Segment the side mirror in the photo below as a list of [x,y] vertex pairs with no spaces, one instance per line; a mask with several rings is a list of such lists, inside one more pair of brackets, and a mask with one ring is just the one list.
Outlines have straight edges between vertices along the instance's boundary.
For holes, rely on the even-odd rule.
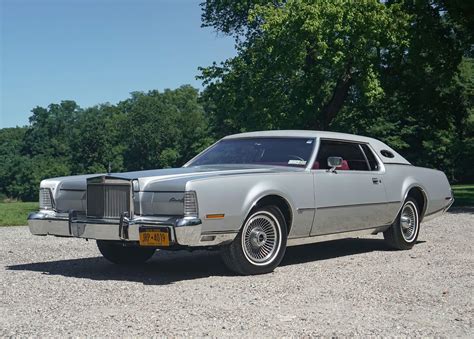
[[327,163],[330,168],[328,171],[329,172],[335,172],[336,168],[341,166],[343,161],[342,157],[332,156],[327,158]]

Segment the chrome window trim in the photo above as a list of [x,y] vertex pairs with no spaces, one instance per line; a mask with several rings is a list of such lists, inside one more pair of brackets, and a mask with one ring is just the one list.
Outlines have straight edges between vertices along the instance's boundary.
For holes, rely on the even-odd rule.
[[313,148],[313,152],[308,161],[308,163],[305,169],[307,171],[312,171],[312,169],[313,165],[316,160],[320,145],[320,140],[321,138],[317,137],[319,138],[315,138],[315,143]]
[[[355,144],[359,145],[364,144],[368,146],[373,153],[379,165],[379,170],[375,171],[367,170],[368,171],[352,170],[338,171],[337,174],[346,173],[362,173],[381,174],[385,174],[385,167],[383,163],[378,156],[369,142],[361,142],[341,139],[329,138],[318,138],[317,146],[317,150],[315,155],[314,160],[308,168],[313,172],[321,171],[322,172],[327,172],[327,169],[312,169],[312,166],[316,160],[320,149],[321,141],[327,140],[330,141],[335,141]],[[363,151],[364,156],[365,158],[365,154]],[[369,167],[370,169],[370,164]]]
[[[299,136],[295,137],[287,136],[278,136],[272,137],[274,136],[262,137],[250,136],[248,137],[235,138],[227,139],[224,138],[219,140],[201,152],[190,160],[184,165],[181,167],[187,167],[198,157],[205,154],[207,152],[214,146],[222,141],[227,140],[235,140],[254,139],[258,138],[263,139],[294,139],[313,140],[313,148],[309,157],[307,163],[305,167],[299,167],[283,165],[270,165],[275,166],[295,168],[299,168],[303,170],[307,170],[309,168],[308,164],[312,164],[311,159],[316,147],[316,145],[318,138],[316,137],[305,137]],[[252,163],[246,164],[248,163],[238,163],[235,165],[253,165]],[[263,166],[268,165],[266,164],[262,164]],[[219,164],[222,165],[228,165],[226,164]],[[202,166],[201,164],[196,166]]]
[[378,163],[379,169],[378,171],[370,171],[374,173],[378,173],[382,172],[385,173],[385,170],[384,163],[377,154],[374,149],[371,145],[370,143],[361,143],[359,144],[363,144],[367,145],[370,150],[371,151],[375,158]]
[[371,171],[372,173],[372,169],[368,160],[367,156],[364,151],[361,144],[359,142],[358,144],[359,148],[363,155],[365,159],[368,169],[368,171]]

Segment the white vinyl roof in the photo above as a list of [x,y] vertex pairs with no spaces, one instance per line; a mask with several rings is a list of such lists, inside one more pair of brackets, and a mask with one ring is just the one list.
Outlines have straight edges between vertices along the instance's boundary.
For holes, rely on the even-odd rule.
[[[350,141],[365,143],[370,144],[382,161],[386,163],[411,164],[397,152],[387,145],[379,140],[368,137],[351,134],[325,131],[303,130],[272,130],[270,131],[263,131],[249,132],[231,135],[225,137],[222,139],[236,139],[241,138],[264,137],[276,137],[317,138]],[[387,150],[395,156],[392,158],[388,158],[379,153],[383,150]]]

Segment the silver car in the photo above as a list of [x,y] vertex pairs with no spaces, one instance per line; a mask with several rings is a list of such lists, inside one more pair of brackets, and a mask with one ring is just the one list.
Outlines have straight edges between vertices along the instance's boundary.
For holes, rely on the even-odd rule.
[[135,264],[147,261],[156,250],[205,248],[210,249],[219,248],[226,266],[240,274],[258,274],[270,272],[278,266],[284,256],[286,247],[334,239],[381,233],[390,247],[402,250],[410,249],[416,243],[421,223],[445,212],[453,202],[452,192],[445,174],[437,170],[413,166],[399,154],[381,141],[361,136],[329,132],[307,131],[266,131],[232,135],[221,139],[180,168],[123,173],[109,173],[55,178],[42,181],[40,187],[40,211],[29,214],[29,227],[32,234],[96,239],[99,250],[110,261],[119,264]]

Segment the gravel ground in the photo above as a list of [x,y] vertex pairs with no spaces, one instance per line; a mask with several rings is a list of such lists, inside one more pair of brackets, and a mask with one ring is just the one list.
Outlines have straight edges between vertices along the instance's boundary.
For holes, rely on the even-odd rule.
[[154,335],[189,336],[316,336],[353,335],[473,337],[474,313],[473,306],[474,266],[473,244],[474,208],[456,211],[422,225],[419,242],[411,251],[389,251],[379,235],[371,238],[342,240],[290,248],[281,266],[272,274],[248,277],[235,276],[226,270],[217,252],[159,252],[145,265],[128,269],[114,266],[101,257],[93,241],[47,237],[33,237],[26,227],[0,228],[0,336],[150,336]]

